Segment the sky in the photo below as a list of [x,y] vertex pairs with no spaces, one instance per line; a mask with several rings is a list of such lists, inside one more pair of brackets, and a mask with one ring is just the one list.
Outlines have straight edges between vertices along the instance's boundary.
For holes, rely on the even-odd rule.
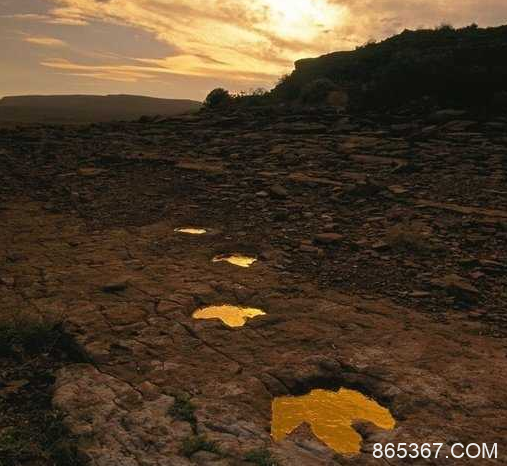
[[224,87],[234,92],[247,91],[261,87],[270,89],[282,75],[291,72],[295,60],[340,50],[350,50],[371,40],[380,40],[404,30],[448,24],[458,27],[476,23],[482,26],[493,26],[507,23],[507,0],[0,0],[0,96],[35,94],[133,94],[169,98],[185,98],[201,100],[215,87]]

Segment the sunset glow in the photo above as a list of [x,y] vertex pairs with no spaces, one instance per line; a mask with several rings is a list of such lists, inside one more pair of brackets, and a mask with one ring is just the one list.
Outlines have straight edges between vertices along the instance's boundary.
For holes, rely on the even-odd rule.
[[211,88],[221,86],[236,91],[261,87],[270,88],[280,76],[291,71],[295,60],[339,50],[349,50],[372,39],[381,39],[397,33],[406,28],[431,27],[446,22],[459,26],[477,22],[483,25],[499,25],[507,15],[507,3],[503,0],[465,0],[461,2],[443,2],[439,0],[395,0],[388,2],[371,0],[179,0],[0,0],[0,39],[4,45],[0,51],[3,68],[0,95],[23,93],[131,93],[170,97],[204,98]]
[[319,36],[322,32],[328,32],[339,26],[347,9],[343,6],[331,4],[323,0],[294,0],[290,1],[280,0],[261,0],[257,3],[263,3],[269,10],[269,18],[268,23],[274,33],[287,39],[305,40],[312,40]]

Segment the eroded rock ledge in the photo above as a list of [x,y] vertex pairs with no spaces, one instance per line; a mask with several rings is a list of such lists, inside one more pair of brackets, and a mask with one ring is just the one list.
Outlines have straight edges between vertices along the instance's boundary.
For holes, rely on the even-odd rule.
[[[67,414],[66,423],[80,438],[80,449],[96,466],[243,465],[248,452],[265,448],[282,465],[377,465],[371,454],[373,442],[503,443],[507,405],[505,390],[505,268],[506,248],[505,137],[506,121],[449,121],[436,125],[423,121],[357,119],[324,111],[304,114],[209,116],[200,115],[158,122],[99,125],[80,128],[40,127],[0,131],[0,306],[62,316],[68,333],[87,362],[64,367],[59,373],[53,402]],[[357,422],[364,441],[360,456],[341,458],[314,437],[305,424],[279,444],[270,438],[271,400],[277,395],[300,394],[317,387],[336,388],[342,386],[360,390],[390,409],[398,424],[393,431],[379,431]],[[267,312],[235,330],[217,321],[193,320],[192,313],[202,306],[227,303],[258,308]],[[259,258],[249,270],[211,261],[216,256],[239,252]],[[196,238],[176,233],[175,229],[190,225],[208,230]],[[210,451],[194,450],[196,437]],[[490,464],[506,463],[505,452],[502,457]]]

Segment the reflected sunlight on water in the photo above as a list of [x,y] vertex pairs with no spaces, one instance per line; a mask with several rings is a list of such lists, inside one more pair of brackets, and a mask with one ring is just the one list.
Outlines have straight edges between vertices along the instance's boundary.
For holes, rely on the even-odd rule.
[[216,256],[213,260],[213,262],[227,262],[234,265],[245,268],[251,267],[257,260],[255,257],[244,256],[240,254],[232,254],[230,255]]
[[180,233],[196,235],[201,235],[206,233],[207,231],[208,230],[197,228],[178,228],[174,230],[175,232]]
[[318,389],[299,397],[280,397],[273,400],[272,405],[272,426],[271,433],[275,441],[280,441],[305,422],[309,424],[314,434],[322,441],[336,452],[344,454],[354,454],[359,452],[362,438],[350,425],[356,420],[368,421],[381,428],[390,430],[394,428],[395,421],[389,410],[381,406],[375,401],[365,396],[359,392],[342,388],[337,392]]
[[197,310],[193,315],[193,318],[198,319],[220,319],[222,322],[230,327],[240,327],[244,326],[247,320],[258,316],[265,315],[265,312],[259,309],[251,308],[245,308],[228,305],[221,305],[219,306],[211,306]]

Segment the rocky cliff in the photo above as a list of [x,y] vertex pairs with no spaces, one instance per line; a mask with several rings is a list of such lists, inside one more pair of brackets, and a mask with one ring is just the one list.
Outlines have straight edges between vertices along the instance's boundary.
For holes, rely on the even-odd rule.
[[461,29],[455,29],[443,26],[435,30],[406,31],[379,43],[370,43],[353,51],[338,52],[314,58],[300,60],[295,63],[295,70],[288,76],[282,79],[274,91],[275,95],[285,100],[293,100],[299,98],[305,86],[317,79],[328,79],[350,91],[353,105],[360,108],[369,107],[398,107],[413,101],[425,101],[445,106],[476,107],[505,105],[505,94],[507,90],[507,65],[503,57],[507,56],[507,26],[483,29],[474,25]]

